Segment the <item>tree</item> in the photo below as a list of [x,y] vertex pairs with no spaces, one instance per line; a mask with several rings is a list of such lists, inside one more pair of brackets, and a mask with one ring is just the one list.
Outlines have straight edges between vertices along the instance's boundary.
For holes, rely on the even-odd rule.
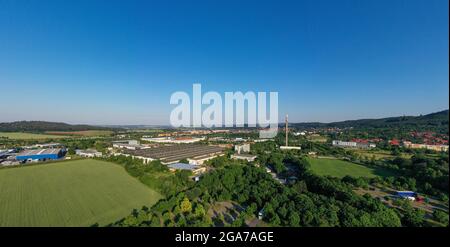
[[300,226],[300,217],[298,213],[297,212],[293,212],[290,214],[289,221],[289,226]]
[[181,203],[180,205],[180,209],[182,213],[190,213],[192,210],[192,205],[188,198],[186,196]]
[[443,211],[439,210],[440,209],[435,209],[433,212],[433,218],[437,221],[447,226],[449,225],[449,215]]
[[197,205],[194,212],[195,217],[200,218],[204,217],[206,213],[204,208],[203,205],[199,204],[197,204]]
[[189,164],[189,161],[186,159],[182,159],[178,162],[181,163]]
[[76,153],[74,148],[69,148],[68,151],[69,156],[70,155],[74,155]]
[[411,206],[408,204],[404,209],[402,220],[402,223],[407,226],[416,227],[422,227],[424,223],[424,219],[425,213],[424,211],[419,209],[415,209]]
[[303,181],[299,181],[292,186],[293,189],[299,193],[303,193],[308,192],[307,185],[305,182],[306,181],[301,180]]

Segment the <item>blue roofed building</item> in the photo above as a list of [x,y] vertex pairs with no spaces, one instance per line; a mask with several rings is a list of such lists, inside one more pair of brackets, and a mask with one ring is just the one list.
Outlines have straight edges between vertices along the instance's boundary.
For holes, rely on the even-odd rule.
[[20,153],[16,155],[16,160],[23,161],[38,161],[55,160],[59,159],[63,157],[65,153],[63,149],[59,148],[50,149],[39,149],[25,150]]
[[415,200],[417,196],[417,193],[412,191],[397,191],[396,193],[398,197],[399,197],[410,200]]

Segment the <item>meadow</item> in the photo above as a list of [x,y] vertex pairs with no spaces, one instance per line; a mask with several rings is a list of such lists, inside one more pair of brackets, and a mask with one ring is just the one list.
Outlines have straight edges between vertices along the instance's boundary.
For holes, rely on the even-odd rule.
[[309,137],[308,135],[308,140],[310,140],[312,142],[324,143],[327,142],[327,138],[326,136],[316,135],[310,135]]
[[159,193],[149,188],[128,174],[123,167],[112,163],[94,160],[84,159],[85,160],[67,161],[14,168],[8,168],[0,169],[0,226],[90,226],[96,224],[102,226],[116,221],[130,214],[133,209],[139,209],[143,206],[150,207],[162,197]]
[[[393,159],[398,156],[391,154],[391,152],[383,150],[371,151],[373,150],[366,150],[362,149],[360,150],[354,150],[355,153],[361,156],[366,158],[371,159],[373,158],[377,160],[382,159]],[[412,155],[411,154],[403,153],[404,152],[400,153],[400,157],[405,158],[411,158]]]
[[371,177],[382,176],[380,177],[389,176],[393,176],[393,173],[384,169],[378,168],[372,168],[350,162],[337,159],[317,158],[307,158],[307,159],[311,166],[311,170],[317,175],[330,176],[341,178],[348,175],[354,177]]

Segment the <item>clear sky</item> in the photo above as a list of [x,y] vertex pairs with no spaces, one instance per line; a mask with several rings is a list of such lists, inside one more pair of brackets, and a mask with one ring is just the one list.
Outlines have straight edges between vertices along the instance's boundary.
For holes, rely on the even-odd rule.
[[448,0],[369,0],[264,1],[110,1],[78,0],[74,1],[16,0],[0,0],[0,122],[22,120],[39,120],[94,124],[168,124],[170,111],[174,106],[169,104],[170,95],[176,91],[192,91],[192,83],[202,83],[203,91],[279,91],[279,116],[289,113],[291,122],[310,121],[331,121],[375,117],[424,114],[448,108],[449,92],[449,25]]

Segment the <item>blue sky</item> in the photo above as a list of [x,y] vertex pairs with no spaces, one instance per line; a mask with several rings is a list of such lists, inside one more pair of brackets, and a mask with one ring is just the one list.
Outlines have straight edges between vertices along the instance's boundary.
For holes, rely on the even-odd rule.
[[42,0],[20,1],[0,1],[0,122],[20,120],[40,120],[95,124],[168,124],[170,111],[174,106],[169,104],[170,95],[176,91],[192,91],[192,83],[201,83],[204,91],[279,91],[279,116],[289,113],[290,121],[333,121],[350,119],[423,114],[447,109],[449,97],[448,0],[401,0],[259,1],[133,1],[46,1]]

